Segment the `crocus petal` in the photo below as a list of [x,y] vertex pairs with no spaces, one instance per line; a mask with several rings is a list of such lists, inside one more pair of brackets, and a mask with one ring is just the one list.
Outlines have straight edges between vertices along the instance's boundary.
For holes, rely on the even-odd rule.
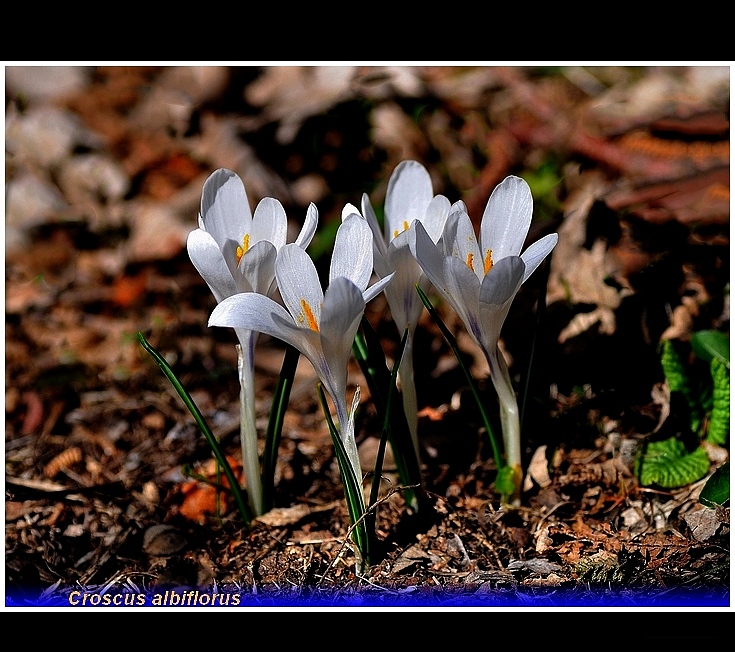
[[[386,244],[381,233],[377,218],[371,205],[367,194],[363,194],[362,199],[362,214],[370,227],[372,233],[373,247],[373,266],[375,273],[382,279],[394,271],[391,269],[387,259],[387,251]],[[342,216],[343,221],[352,213],[360,213],[353,205],[348,203],[343,209]]]
[[323,298],[323,293],[317,271],[311,259],[304,249],[293,243],[281,248],[276,259],[276,276],[279,290],[284,303],[298,326],[316,331],[319,327]]
[[230,273],[234,280],[237,288],[237,292],[249,292],[254,290],[250,282],[251,280],[238,271],[238,263],[241,253],[241,247],[235,240],[226,240],[222,246],[221,254],[229,269]]
[[447,294],[446,298],[465,324],[473,337],[479,341],[482,327],[479,316],[479,300],[480,282],[476,275],[459,259],[448,255],[444,260],[444,274]]
[[524,278],[525,264],[522,258],[517,256],[502,258],[484,278],[480,287],[479,298],[481,302],[489,304],[502,305],[515,296]]
[[354,425],[355,427],[355,414],[360,402],[360,388],[358,384],[353,397],[351,409],[349,410],[347,422],[344,427],[344,431],[340,433],[346,452],[351,464],[358,486],[362,482],[362,470],[355,438]]
[[240,242],[244,234],[249,231],[252,220],[252,215],[244,186],[239,176],[233,172],[223,168],[212,173],[203,186],[200,212],[206,231],[212,235],[220,248],[228,238]]
[[362,295],[365,303],[367,303],[377,296],[382,291],[392,282],[394,276],[393,272],[387,276],[379,280],[362,292]]
[[285,211],[281,203],[276,199],[269,197],[265,197],[258,204],[254,212],[250,234],[250,247],[256,243],[265,240],[270,241],[278,250],[286,243],[288,222]]
[[395,169],[390,178],[386,194],[385,209],[385,226],[386,242],[390,242],[396,234],[406,230],[415,219],[423,219],[426,209],[433,197],[433,190],[431,178],[426,168],[417,161],[401,161]]
[[218,245],[210,234],[200,229],[191,231],[187,239],[187,251],[194,266],[210,288],[215,298],[218,303],[227,297],[237,293],[238,289],[221,251]]
[[447,218],[443,234],[444,251],[445,255],[456,257],[465,263],[469,269],[473,271],[480,281],[484,276],[484,261],[477,242],[473,226],[467,212],[455,211]]
[[318,222],[318,209],[314,203],[310,203],[306,213],[305,221],[294,243],[303,249],[306,249],[311,242],[316,231]]
[[259,332],[281,340],[295,347],[310,360],[317,371],[321,353],[321,346],[318,332],[298,327],[289,313],[279,304],[270,298],[253,292],[235,294],[219,303],[210,316],[208,326],[234,327],[238,331],[244,330]]
[[253,291],[268,296],[274,288],[275,276],[275,264],[277,253],[276,247],[267,240],[261,240],[251,247],[242,257],[239,264],[235,270],[234,275],[240,291]]
[[427,232],[434,242],[437,242],[441,236],[447,217],[450,213],[451,208],[449,200],[444,195],[435,195],[426,208],[425,214],[421,220]]
[[295,348],[310,361],[322,383],[329,387],[332,380],[330,373],[323,356],[319,332],[298,326],[287,312],[275,312],[270,313],[274,324],[280,331],[279,335],[272,334]]
[[493,191],[489,199],[482,218],[480,230],[480,247],[484,254],[488,249],[492,250],[492,255],[494,263],[507,256],[516,256],[520,254],[531,223],[533,208],[533,202],[529,185],[522,179],[515,176],[509,176],[500,183]]
[[368,224],[373,232],[374,244],[377,249],[384,258],[386,254],[386,242],[381,232],[377,217],[367,194],[363,192],[361,204],[363,217],[367,220]]
[[487,354],[495,351],[503,325],[513,300],[521,285],[525,267],[521,258],[513,256],[501,259],[484,278],[480,288],[479,297],[479,313],[482,326],[481,345]]
[[341,221],[344,222],[347,217],[352,214],[361,214],[359,209],[353,204],[348,202],[346,203],[341,212]]
[[444,257],[434,242],[433,242],[423,226],[420,222],[414,222],[409,231],[409,247],[412,253],[428,278],[437,290],[446,298],[449,294],[444,276]]
[[336,277],[325,292],[320,325],[320,335],[323,354],[329,368],[334,375],[333,400],[344,400],[347,378],[347,366],[352,350],[352,346],[365,306],[361,290],[351,281],[344,277]]
[[395,322],[399,332],[402,333],[407,324],[416,325],[424,307],[417,292],[415,287],[423,275],[421,267],[411,253],[409,246],[409,239],[410,231],[402,233],[388,245],[388,264],[395,272],[392,282],[384,289],[390,307],[392,317]]
[[552,233],[531,244],[521,255],[525,265],[525,270],[523,278],[523,283],[529,277],[553,249],[558,241],[558,234]]
[[354,213],[345,218],[337,230],[330,268],[329,277],[330,285],[337,277],[344,277],[349,279],[363,291],[367,286],[373,271],[373,236],[366,220],[358,214]]
[[225,299],[216,306],[210,316],[208,326],[214,326],[229,327],[264,333],[283,340],[291,344],[294,339],[290,331],[286,331],[280,324],[275,322],[274,316],[278,316],[287,321],[293,322],[292,318],[282,306],[269,297],[253,292],[239,293]]
[[386,256],[379,251],[376,245],[376,241],[374,241],[373,252],[373,262],[374,270],[377,276],[382,279],[391,274],[393,270]]

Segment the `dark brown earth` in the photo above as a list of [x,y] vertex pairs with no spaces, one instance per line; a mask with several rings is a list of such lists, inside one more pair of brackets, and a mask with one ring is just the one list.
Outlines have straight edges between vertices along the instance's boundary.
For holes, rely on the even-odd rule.
[[[661,339],[688,340],[697,329],[729,330],[729,79],[714,68],[591,67],[541,68],[344,68],[327,78],[325,69],[181,67],[58,69],[52,79],[71,81],[61,89],[26,69],[6,69],[6,130],[5,605],[14,607],[104,605],[118,593],[149,604],[281,606],[721,607],[730,605],[729,506],[706,508],[697,498],[708,476],[729,459],[729,446],[709,446],[710,474],[695,483],[675,488],[642,486],[635,474],[635,451],[656,432],[681,432],[676,409],[666,401],[658,348]],[[528,241],[555,230],[561,237],[552,260],[524,285],[505,324],[503,342],[524,411],[524,468],[528,471],[520,509],[505,508],[494,491],[495,468],[487,436],[451,349],[426,314],[418,328],[416,356],[423,469],[420,511],[408,513],[397,474],[387,466],[377,516],[379,552],[373,565],[358,573],[339,473],[308,362],[299,366],[283,431],[276,477],[276,508],[245,528],[226,491],[217,495],[212,453],[182,401],[135,338],[139,331],[167,358],[239,470],[238,388],[234,333],[205,327],[215,300],[185,254],[185,236],[195,225],[202,183],[215,168],[228,167],[243,177],[252,206],[264,195],[280,198],[296,228],[311,200],[319,207],[320,232],[309,251],[322,267],[344,202],[359,203],[363,191],[382,207],[388,177],[400,159],[418,159],[431,171],[437,193],[464,200],[478,222],[492,188],[508,174],[521,174],[534,188],[536,213]],[[263,434],[283,354],[280,342],[262,337],[256,354],[259,427]],[[368,469],[372,465],[381,427],[358,366],[353,363],[350,380],[364,391],[357,438]],[[439,306],[479,381],[494,420],[497,409],[483,363],[449,308]],[[391,357],[399,339],[381,296],[366,312]]]

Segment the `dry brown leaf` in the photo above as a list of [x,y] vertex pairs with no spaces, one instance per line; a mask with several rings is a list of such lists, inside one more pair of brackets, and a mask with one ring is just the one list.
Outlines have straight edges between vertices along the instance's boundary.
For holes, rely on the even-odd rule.
[[356,68],[352,66],[275,66],[266,68],[260,77],[245,88],[245,99],[252,104],[263,108],[263,114],[274,121],[279,121],[280,125],[276,133],[276,139],[281,144],[287,144],[293,141],[304,120],[310,116],[322,113],[331,107],[353,95],[352,84]]
[[546,444],[536,449],[528,466],[526,478],[524,479],[523,491],[530,491],[533,487],[534,482],[542,488],[548,487],[551,483],[551,479],[548,470],[548,462],[546,458]]
[[587,173],[576,176],[570,171],[570,183],[572,187],[564,208],[565,214],[564,220],[558,230],[559,240],[552,257],[547,296],[547,302],[565,301],[575,304],[585,303],[597,306],[591,313],[584,313],[575,317],[559,336],[559,341],[562,342],[583,332],[599,321],[602,333],[613,333],[615,326],[614,310],[621,304],[622,293],[603,282],[609,271],[607,267],[607,247],[603,240],[596,241],[590,249],[585,248],[587,217],[592,204],[607,190],[608,185],[600,173]]

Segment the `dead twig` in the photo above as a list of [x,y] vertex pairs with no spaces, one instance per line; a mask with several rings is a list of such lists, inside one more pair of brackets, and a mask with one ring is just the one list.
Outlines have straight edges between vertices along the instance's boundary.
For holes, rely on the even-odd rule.
[[315,588],[319,589],[330,571],[336,564],[345,548],[350,545],[350,538],[352,533],[359,524],[372,512],[389,499],[395,494],[405,490],[419,488],[420,484],[409,485],[396,487],[383,497],[370,506],[349,529],[343,542],[334,558],[329,565],[317,584]]

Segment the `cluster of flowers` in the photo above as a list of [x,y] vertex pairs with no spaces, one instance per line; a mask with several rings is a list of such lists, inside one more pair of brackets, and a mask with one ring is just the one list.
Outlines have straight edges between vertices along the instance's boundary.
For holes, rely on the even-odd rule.
[[[482,218],[478,241],[465,204],[434,194],[430,175],[418,161],[402,161],[391,175],[386,195],[383,232],[367,195],[362,196],[360,209],[347,203],[335,239],[327,288],[323,291],[315,265],[306,250],[317,229],[318,210],[310,204],[301,232],[293,243],[287,243],[287,216],[279,200],[264,198],[252,214],[241,178],[227,169],[216,170],[204,184],[198,228],[190,234],[187,245],[191,260],[218,301],[208,325],[234,328],[238,338],[242,422],[241,441],[249,500],[255,513],[260,513],[259,466],[253,390],[254,352],[258,333],[265,333],[292,345],[311,362],[320,381],[335,406],[340,436],[356,478],[362,477],[355,441],[354,404],[348,409],[346,396],[349,358],[366,303],[383,291],[399,332],[409,331],[398,372],[404,409],[415,452],[418,457],[417,407],[412,358],[413,336],[424,306],[415,286],[427,293],[432,286],[460,316],[473,340],[483,349],[500,402],[506,463],[520,474],[520,432],[517,402],[506,364],[497,347],[501,329],[517,290],[557,244],[557,234],[547,235],[521,252],[532,218],[533,202],[527,182],[515,176],[508,177],[492,192]],[[277,289],[283,305],[275,299]]]

